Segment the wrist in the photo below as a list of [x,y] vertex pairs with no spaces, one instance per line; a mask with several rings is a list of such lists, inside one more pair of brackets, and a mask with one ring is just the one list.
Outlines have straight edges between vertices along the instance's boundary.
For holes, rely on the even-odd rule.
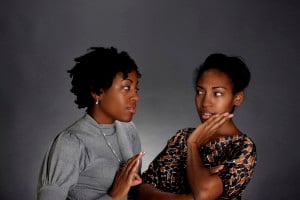
[[188,149],[192,150],[195,151],[193,150],[198,150],[200,146],[201,145],[199,145],[195,142],[188,142],[187,145]]
[[116,192],[111,192],[107,194],[111,197],[112,200],[123,200],[126,198],[121,196]]
[[182,196],[184,200],[194,200],[194,198],[192,194],[183,194]]

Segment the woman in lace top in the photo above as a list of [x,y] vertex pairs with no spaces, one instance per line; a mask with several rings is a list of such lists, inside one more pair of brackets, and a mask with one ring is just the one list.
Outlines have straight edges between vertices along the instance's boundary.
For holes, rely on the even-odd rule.
[[152,199],[193,199],[197,200],[208,199],[241,199],[241,195],[244,190],[251,179],[256,162],[256,150],[255,145],[251,139],[237,128],[232,118],[235,107],[240,105],[244,98],[244,91],[250,80],[250,73],[244,62],[239,57],[229,57],[223,54],[212,54],[205,61],[196,71],[195,88],[196,93],[195,98],[196,108],[202,124],[195,128],[186,128],[179,131],[168,142],[166,146],[162,151],[150,164],[148,168],[142,175],[143,180],[143,184],[139,187],[138,198],[143,200]]

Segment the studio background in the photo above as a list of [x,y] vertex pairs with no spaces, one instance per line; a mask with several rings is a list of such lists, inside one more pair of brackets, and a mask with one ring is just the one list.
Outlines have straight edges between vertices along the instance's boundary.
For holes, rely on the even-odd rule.
[[59,132],[83,114],[85,110],[78,110],[74,102],[75,98],[70,91],[70,79],[65,71],[74,66],[74,58],[84,54],[90,46],[116,47],[120,50],[125,50],[134,58],[143,75],[140,81],[140,99],[134,121],[139,130],[143,148],[146,154],[143,160],[143,170],[164,146],[169,138],[178,130],[185,127],[195,127],[200,123],[194,106],[193,71],[210,53],[221,52],[230,55],[242,56],[252,72],[252,80],[246,92],[245,102],[236,110],[234,119],[240,128],[256,142],[258,156],[258,161],[254,175],[244,194],[244,199],[254,200],[277,199],[297,199],[300,195],[299,116],[300,111],[299,106],[300,26],[300,3],[296,0],[225,1],[179,0],[121,0],[117,1],[91,0],[87,1],[73,0],[39,0],[12,0],[0,3],[0,21],[1,69],[0,78],[0,156],[1,160],[0,177],[0,200],[34,199],[39,171],[43,157],[50,143]]

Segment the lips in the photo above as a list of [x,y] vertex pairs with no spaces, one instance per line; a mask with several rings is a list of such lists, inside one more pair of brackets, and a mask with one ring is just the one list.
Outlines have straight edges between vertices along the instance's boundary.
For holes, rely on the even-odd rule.
[[136,112],[136,107],[128,107],[127,109],[130,113],[135,114]]
[[201,118],[204,120],[206,120],[210,118],[212,115],[213,117],[213,114],[209,112],[202,112],[201,114]]

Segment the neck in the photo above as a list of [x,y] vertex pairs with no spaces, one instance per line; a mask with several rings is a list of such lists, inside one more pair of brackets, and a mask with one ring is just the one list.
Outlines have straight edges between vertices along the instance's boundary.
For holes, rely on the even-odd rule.
[[216,134],[218,137],[221,136],[227,136],[240,135],[241,133],[232,120],[229,121],[222,126],[217,130]]
[[100,131],[102,132],[104,136],[109,136],[114,135],[116,131],[115,124],[99,124]]
[[109,119],[109,120],[104,117],[102,112],[98,111],[100,110],[94,107],[96,106],[92,107],[92,108],[88,110],[88,114],[99,124],[113,124],[114,122],[114,121]]

